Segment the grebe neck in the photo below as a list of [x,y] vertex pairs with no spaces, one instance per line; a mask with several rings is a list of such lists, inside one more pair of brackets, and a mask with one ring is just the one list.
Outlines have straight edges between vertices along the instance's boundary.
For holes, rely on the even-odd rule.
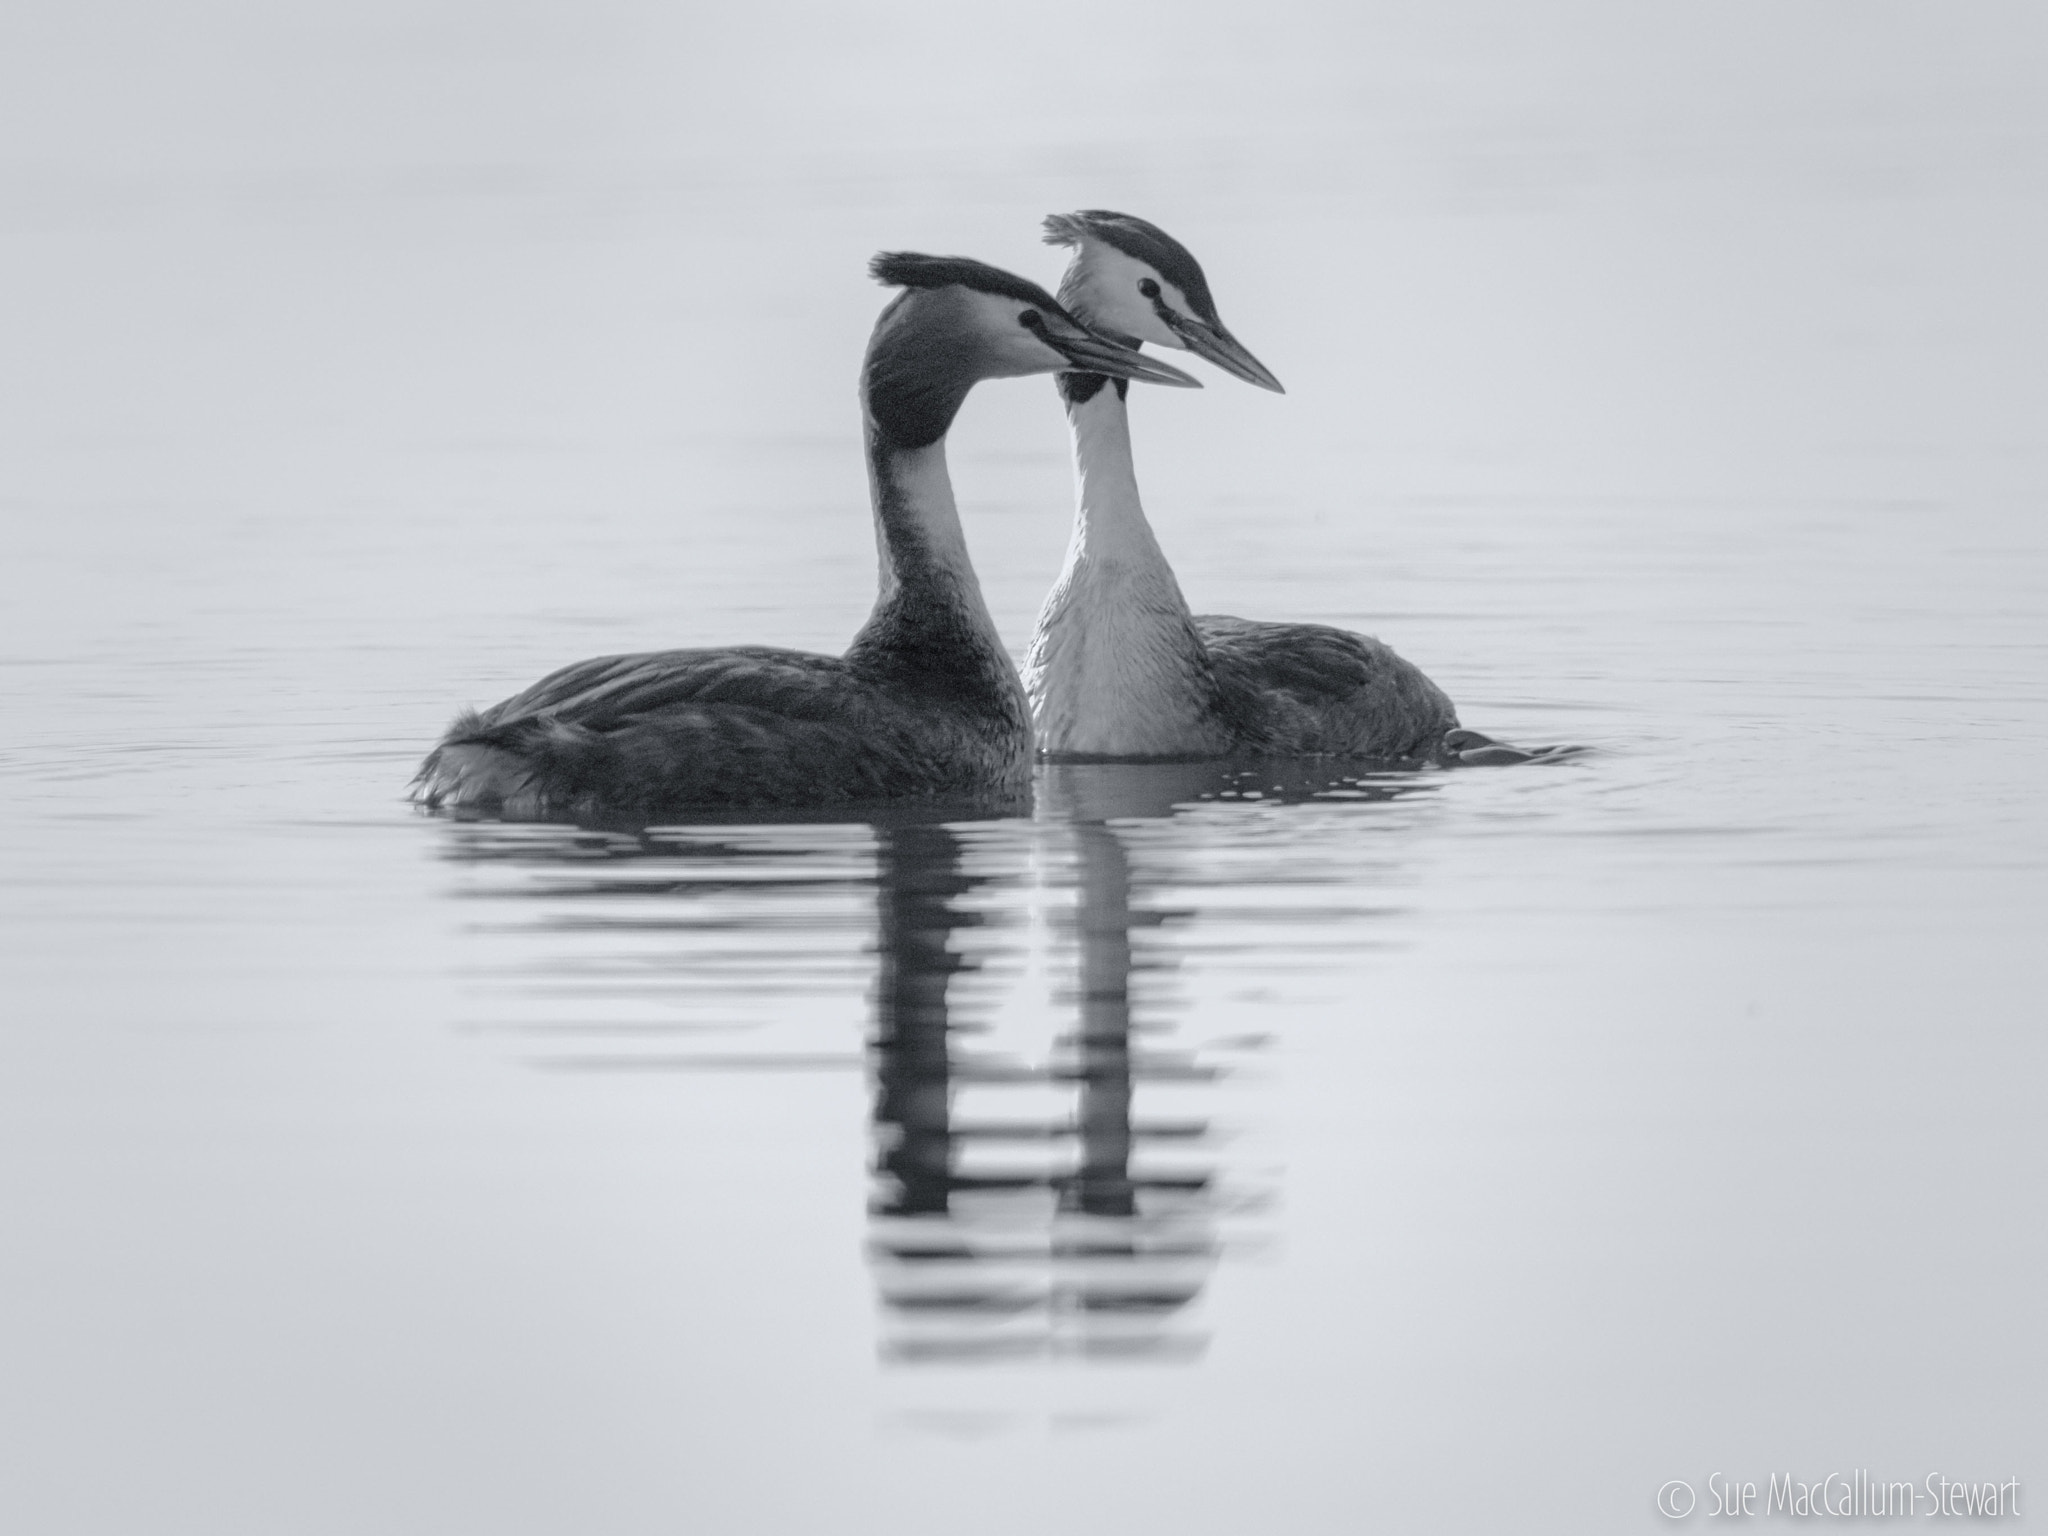
[[1165,568],[1166,562],[1144,512],[1136,477],[1126,401],[1127,385],[1095,375],[1060,375],[1060,388],[1069,419],[1077,492],[1076,512],[1067,562],[1070,567],[1085,559],[1098,559]]
[[1064,374],[1058,378],[1070,421],[1077,485],[1076,519],[1062,572],[1042,609],[1024,672],[1039,747],[1054,754],[1169,757],[1211,755],[1227,743],[1212,665],[1177,581],[1146,519],[1136,481],[1125,400],[1110,381],[1092,375]]
[[973,693],[1002,700],[1005,712],[1023,703],[1022,683],[995,626],[970,559],[947,467],[944,436],[916,447],[901,446],[870,417],[865,431],[869,481],[878,552],[878,597],[869,618],[848,649],[848,659],[870,671],[926,686],[955,700]]

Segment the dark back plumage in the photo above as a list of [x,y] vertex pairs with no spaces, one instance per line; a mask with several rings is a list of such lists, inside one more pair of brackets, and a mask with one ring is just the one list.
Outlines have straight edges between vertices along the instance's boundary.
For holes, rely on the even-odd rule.
[[1186,248],[1155,225],[1135,216],[1108,210],[1082,210],[1072,214],[1048,216],[1044,222],[1044,243],[1059,246],[1073,246],[1089,236],[1149,265],[1184,294],[1197,317],[1213,325],[1221,323],[1204,274],[1198,262]]

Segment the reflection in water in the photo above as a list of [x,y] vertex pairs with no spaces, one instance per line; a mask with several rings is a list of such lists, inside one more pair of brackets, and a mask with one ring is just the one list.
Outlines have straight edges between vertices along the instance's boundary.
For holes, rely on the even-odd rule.
[[[950,940],[965,919],[952,900],[971,892],[955,833],[940,827],[903,828],[885,834],[880,855],[881,960],[874,1036],[878,1193],[871,1250],[889,1321],[884,1353],[903,1361],[1009,1358],[1045,1354],[1184,1357],[1199,1345],[1166,1325],[1198,1292],[1216,1249],[1210,1174],[1133,1171],[1133,1145],[1148,1138],[1206,1139],[1205,1121],[1133,1124],[1133,1084],[1138,1077],[1186,1078],[1206,1075],[1198,1066],[1134,1054],[1129,1000],[1131,961],[1128,863],[1113,831],[1099,822],[1075,824],[1081,892],[1073,920],[1080,956],[1075,1028],[1057,1033],[1041,1063],[966,1047],[949,1008],[949,987],[969,962]],[[955,1090],[968,1086],[1058,1087],[1072,1094],[1071,1111],[1051,1107],[1031,1118],[971,1118],[955,1114]],[[977,1172],[966,1154],[992,1148],[1011,1148],[1013,1162]]]
[[[1190,956],[1300,960],[1335,923],[1355,949],[1359,922],[1387,909],[1307,898],[1373,877],[1354,840],[1333,845],[1326,817],[1360,831],[1432,785],[1432,775],[1335,779],[1298,766],[1058,766],[1041,770],[1036,820],[946,824],[905,817],[869,824],[708,825],[616,831],[478,823],[450,825],[448,849],[470,874],[464,896],[513,901],[539,915],[472,931],[514,941],[513,951],[477,969],[493,1018],[476,1026],[538,1042],[537,1066],[576,1071],[869,1069],[875,1142],[869,1252],[883,1309],[883,1357],[906,1364],[1041,1359],[1191,1360],[1204,1346],[1189,1309],[1266,1194],[1247,1170],[1225,1166],[1213,1122],[1219,1054],[1177,1042],[1184,1007],[1164,990],[1171,969]],[[1035,949],[1064,977],[1051,1009],[1020,1007],[1013,972]],[[861,992],[873,977],[866,1053],[857,1050]],[[763,1116],[777,1110],[772,1080],[757,1091]]]

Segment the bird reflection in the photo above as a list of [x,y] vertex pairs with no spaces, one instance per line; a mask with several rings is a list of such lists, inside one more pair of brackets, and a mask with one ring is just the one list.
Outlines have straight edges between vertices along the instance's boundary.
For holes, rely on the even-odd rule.
[[[1395,800],[1427,790],[1426,777],[1337,778],[1301,765],[1109,764],[1041,767],[1034,820],[952,821],[904,813],[866,824],[724,824],[607,829],[474,823],[447,827],[447,853],[470,870],[462,897],[513,901],[514,920],[471,923],[476,944],[508,946],[473,967],[497,1017],[476,1026],[543,1043],[534,1065],[555,1070],[775,1072],[866,1068],[873,1098],[869,1257],[882,1307],[881,1354],[892,1362],[926,1364],[1014,1360],[1189,1361],[1204,1349],[1195,1309],[1220,1257],[1250,1238],[1266,1192],[1224,1158],[1212,1113],[1223,1064],[1174,1042],[1179,1010],[1169,971],[1192,941],[1185,891],[1356,885],[1372,880],[1370,848],[1329,834],[1375,820],[1268,818],[1256,802]],[[1263,901],[1229,910],[1201,896],[1206,962],[1226,951],[1210,922],[1284,924],[1243,948],[1265,965],[1339,923],[1348,949],[1380,908]],[[1057,986],[1051,1029],[1005,1025],[1034,931],[1050,933]],[[855,987],[873,978],[866,1046],[849,1037]]]
[[[1132,1050],[1129,865],[1113,831],[1101,823],[1074,825],[1080,897],[1071,922],[1080,957],[1075,1027],[1056,1035],[1046,1059],[1037,1062],[969,1047],[973,1026],[955,1027],[948,992],[971,962],[950,942],[955,929],[975,919],[956,903],[974,890],[955,833],[943,827],[905,827],[885,832],[879,854],[879,967],[872,1046],[877,1185],[871,1250],[888,1319],[883,1348],[889,1358],[908,1362],[1026,1357],[1041,1354],[1188,1356],[1201,1342],[1167,1326],[1199,1290],[1216,1248],[1213,1214],[1201,1200],[1211,1177],[1133,1173],[1132,1147],[1146,1135],[1206,1137],[1207,1125],[1134,1125],[1133,1082],[1149,1068]],[[1072,1108],[1027,1119],[956,1116],[955,1091],[968,1087],[1055,1088],[1072,1095]],[[1011,1150],[1009,1166],[965,1167],[964,1151]],[[1187,1065],[1163,1060],[1161,1075],[1189,1076]]]
[[[1357,799],[1399,793],[1316,774],[1187,764],[1047,766],[1040,778],[1040,832],[1067,845],[1075,902],[1065,918],[1075,976],[1072,1020],[1040,1063],[973,1050],[962,1042],[978,1025],[953,1017],[949,992],[973,963],[950,940],[977,917],[958,903],[975,890],[956,832],[932,825],[883,831],[878,863],[880,963],[872,1041],[876,1146],[872,1254],[887,1315],[883,1353],[904,1363],[1052,1357],[1184,1360],[1200,1355],[1204,1338],[1182,1324],[1222,1249],[1224,1220],[1256,1200],[1256,1193],[1222,1188],[1208,1118],[1136,1119],[1132,1109],[1139,1084],[1205,1084],[1218,1070],[1194,1056],[1138,1046],[1134,1023],[1134,932],[1181,915],[1149,907],[1121,823],[1170,818],[1179,805],[1246,795],[1285,800],[1343,787]],[[1056,1086],[1068,1102],[1031,1120],[972,1119],[957,1113],[959,1091],[975,1085]],[[968,1151],[1003,1144],[1035,1147],[1038,1158],[995,1170],[966,1166]],[[1145,1154],[1169,1146],[1180,1154],[1178,1166],[1151,1166]]]
[[1063,1207],[1095,1216],[1129,1218],[1138,1214],[1131,1174],[1132,1124],[1130,873],[1125,851],[1108,825],[1098,822],[1076,822],[1074,829],[1082,874],[1082,899],[1074,920],[1079,949],[1078,1028],[1074,1035],[1080,1084],[1078,1108],[1079,1168],[1064,1194]]
[[877,858],[879,960],[873,1044],[876,1124],[887,1132],[881,1139],[879,1169],[895,1181],[895,1193],[883,1208],[896,1215],[946,1214],[954,1184],[950,1112],[952,1083],[948,990],[955,975],[971,962],[948,947],[951,933],[971,920],[950,904],[973,885],[962,869],[958,837],[942,826],[912,826],[883,831]]

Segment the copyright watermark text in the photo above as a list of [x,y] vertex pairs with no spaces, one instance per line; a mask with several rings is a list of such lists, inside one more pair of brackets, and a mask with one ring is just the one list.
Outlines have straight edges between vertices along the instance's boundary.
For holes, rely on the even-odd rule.
[[1818,1480],[1804,1481],[1787,1473],[1771,1474],[1761,1483],[1712,1472],[1698,1487],[1683,1478],[1669,1481],[1656,1492],[1656,1509],[1670,1520],[1682,1520],[1698,1512],[1709,1518],[1756,1519],[1775,1517],[1799,1519],[2014,1518],[2020,1513],[2020,1484],[2017,1476],[2001,1482],[1959,1481],[1934,1472],[1917,1481],[1883,1479],[1859,1468],[1849,1473],[1830,1472]]

